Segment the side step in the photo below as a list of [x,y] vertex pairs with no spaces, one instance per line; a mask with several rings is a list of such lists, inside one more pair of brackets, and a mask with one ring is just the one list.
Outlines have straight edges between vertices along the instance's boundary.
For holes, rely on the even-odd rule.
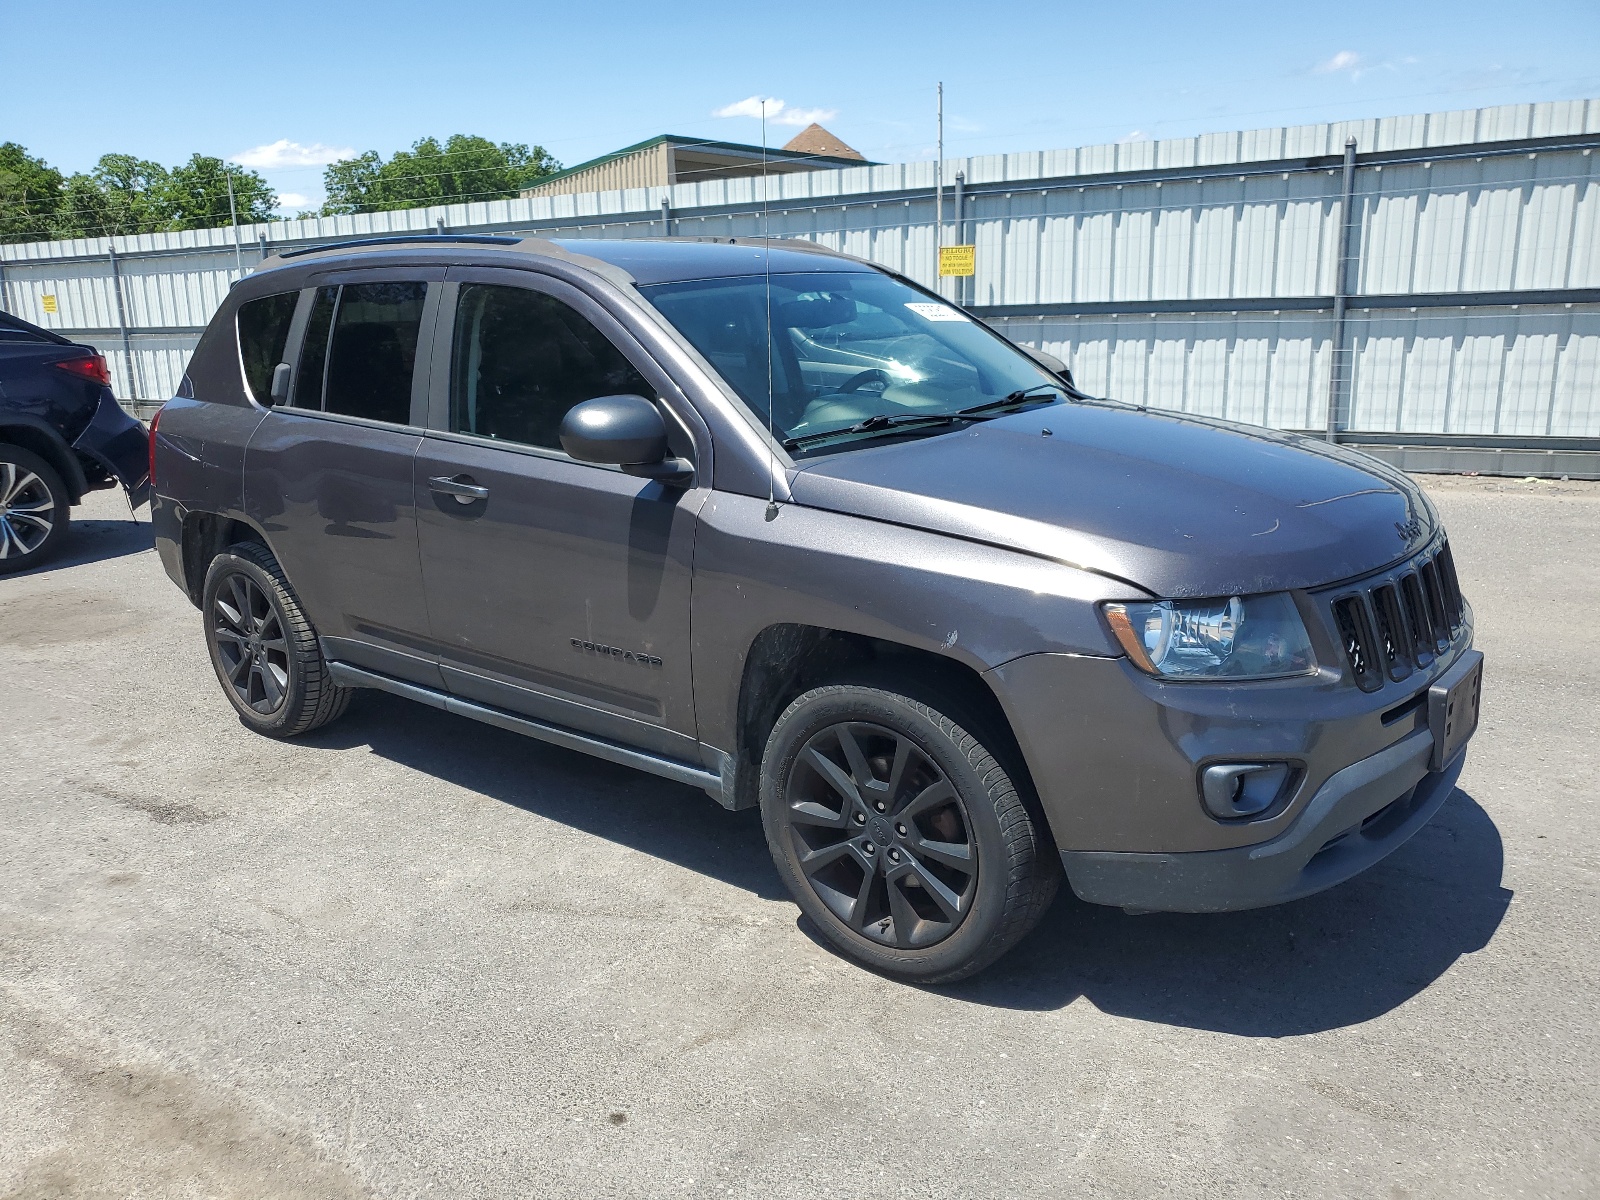
[[726,804],[722,777],[702,767],[627,747],[533,719],[461,699],[445,693],[339,662],[330,662],[328,666],[334,681],[342,686],[379,689],[448,712],[464,716],[546,742],[703,789],[721,803]]

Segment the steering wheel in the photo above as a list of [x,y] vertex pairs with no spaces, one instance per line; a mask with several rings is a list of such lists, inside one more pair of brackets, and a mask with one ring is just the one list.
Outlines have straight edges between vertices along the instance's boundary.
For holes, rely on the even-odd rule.
[[859,372],[843,383],[837,390],[837,394],[854,393],[867,383],[878,380],[886,387],[892,383],[892,379],[885,370],[878,368],[871,368]]

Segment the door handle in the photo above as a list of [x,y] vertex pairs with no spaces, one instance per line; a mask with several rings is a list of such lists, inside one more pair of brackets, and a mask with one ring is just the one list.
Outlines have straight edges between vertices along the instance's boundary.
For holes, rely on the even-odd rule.
[[453,496],[459,503],[468,504],[487,499],[489,495],[489,489],[473,482],[471,476],[463,474],[453,477],[433,477],[429,479],[430,491]]

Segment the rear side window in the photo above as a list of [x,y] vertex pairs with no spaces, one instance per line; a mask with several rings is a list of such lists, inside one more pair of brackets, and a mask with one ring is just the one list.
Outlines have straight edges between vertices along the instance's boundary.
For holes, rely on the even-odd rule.
[[310,316],[295,388],[295,406],[398,424],[410,423],[412,381],[427,284],[420,282],[358,283],[319,289]]
[[284,358],[289,331],[299,294],[296,290],[248,301],[240,306],[236,319],[241,360],[247,385],[256,402],[263,405],[271,405],[271,383],[275,368]]
[[481,284],[464,284],[460,291],[454,330],[451,430],[523,444],[560,450],[559,426],[569,408],[598,396],[621,394],[652,396],[653,389],[627,359],[593,324],[570,306],[547,294],[527,289]]

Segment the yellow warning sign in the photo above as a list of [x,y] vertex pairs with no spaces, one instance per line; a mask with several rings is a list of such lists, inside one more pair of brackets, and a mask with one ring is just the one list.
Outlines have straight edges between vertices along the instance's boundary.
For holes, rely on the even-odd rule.
[[44,294],[41,298],[43,311],[52,314],[57,314],[59,310],[57,298],[56,294]]
[[946,277],[974,276],[975,272],[975,245],[968,244],[941,247],[939,251],[939,276]]

